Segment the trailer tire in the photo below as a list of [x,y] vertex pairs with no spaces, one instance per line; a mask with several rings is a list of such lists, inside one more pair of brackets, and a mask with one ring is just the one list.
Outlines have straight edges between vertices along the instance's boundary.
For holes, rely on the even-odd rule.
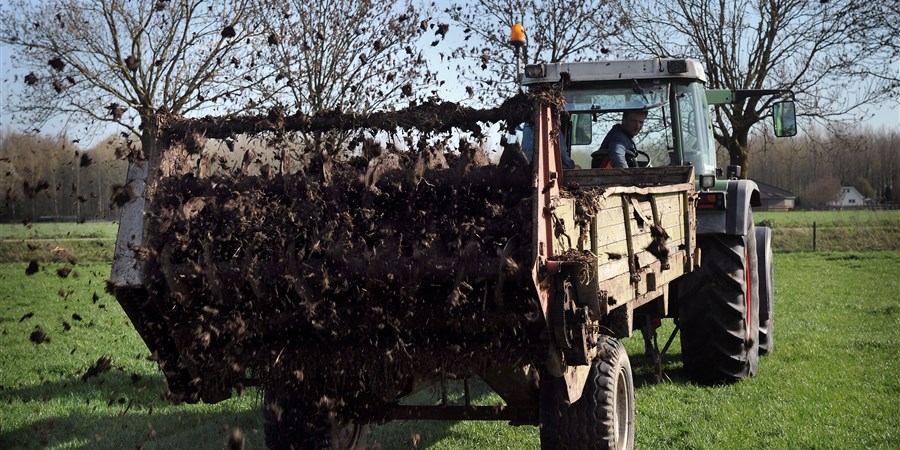
[[292,391],[285,389],[267,389],[265,392],[263,408],[265,448],[272,450],[330,449],[337,450],[350,450],[365,447],[370,427],[366,424],[360,424],[338,418],[329,419],[326,415],[310,414],[311,409],[299,404],[299,396],[295,396]]
[[678,287],[682,356],[685,370],[689,378],[701,383],[710,384],[735,381],[755,375],[758,367],[759,331],[759,285],[755,226],[751,225],[744,236],[719,234],[698,236],[698,245],[701,250],[701,267],[683,278]]
[[769,227],[756,227],[757,250],[759,271],[759,355],[769,354],[773,348],[774,314],[774,277],[773,258],[771,242],[772,232]]
[[601,336],[600,355],[592,364],[581,399],[572,404],[568,403],[565,385],[562,379],[544,373],[541,379],[540,422],[541,448],[545,450],[554,449],[628,450],[634,448],[634,387],[631,366],[625,349],[619,341],[611,337]]

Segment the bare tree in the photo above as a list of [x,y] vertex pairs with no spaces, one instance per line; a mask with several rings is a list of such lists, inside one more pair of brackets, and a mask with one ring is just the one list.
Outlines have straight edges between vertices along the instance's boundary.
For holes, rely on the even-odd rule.
[[268,23],[270,51],[266,52],[269,64],[277,68],[278,76],[267,86],[271,94],[278,94],[280,100],[307,114],[333,110],[365,111],[391,105],[403,97],[413,95],[424,74],[424,61],[416,48],[416,41],[428,28],[428,22],[422,20],[419,12],[410,1],[386,2],[371,0],[268,0]]
[[482,101],[493,100],[498,96],[508,96],[518,88],[516,81],[516,56],[509,42],[511,25],[522,22],[526,31],[528,43],[521,55],[523,63],[574,61],[600,58],[609,52],[610,37],[619,33],[628,25],[619,9],[618,2],[606,0],[476,0],[466,4],[455,4],[446,11],[453,21],[464,29],[464,41],[451,55],[473,62],[472,80],[480,89],[493,91],[497,95],[483,94],[479,95]]
[[[814,1],[800,0],[768,0],[760,2],[688,0],[664,2],[633,0],[627,6],[633,27],[620,42],[635,54],[680,57],[694,57],[704,61],[712,87],[735,89],[789,89],[795,92],[800,116],[823,122],[837,119],[857,120],[866,114],[866,105],[887,102],[897,103],[900,84],[887,61],[897,54],[896,15],[895,7],[886,3],[855,0]],[[751,174],[747,140],[752,128],[767,117],[774,98],[750,98],[735,104],[717,107],[715,111],[715,136],[717,141],[728,150],[731,163],[743,166],[743,177]]]
[[835,177],[824,177],[817,180],[807,187],[807,188],[801,195],[801,199],[804,207],[827,207],[831,203],[837,200],[841,193],[842,186],[840,180]]
[[140,125],[154,112],[161,110],[176,114],[186,114],[217,108],[234,109],[245,89],[261,82],[265,77],[253,51],[259,42],[258,11],[252,0],[227,0],[212,2],[197,0],[55,0],[44,2],[10,0],[0,11],[0,40],[17,48],[11,57],[15,65],[31,72],[24,77],[25,89],[17,90],[21,97],[10,103],[11,111],[37,124],[54,116],[81,116],[93,121],[115,122],[138,134]]

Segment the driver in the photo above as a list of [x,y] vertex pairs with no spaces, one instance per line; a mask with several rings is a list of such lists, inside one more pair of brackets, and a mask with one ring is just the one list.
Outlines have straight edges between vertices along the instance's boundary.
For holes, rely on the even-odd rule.
[[633,139],[642,129],[648,114],[648,110],[628,110],[623,112],[621,124],[615,124],[606,135],[599,149],[591,154],[592,158],[592,168],[616,168],[637,167],[637,149]]

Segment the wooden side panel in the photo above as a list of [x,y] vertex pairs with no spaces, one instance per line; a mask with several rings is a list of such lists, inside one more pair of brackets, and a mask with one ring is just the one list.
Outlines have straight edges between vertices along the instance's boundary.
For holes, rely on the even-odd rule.
[[683,184],[678,191],[662,185],[657,188],[617,186],[607,189],[590,200],[596,202],[597,212],[592,218],[576,217],[575,199],[564,198],[555,212],[558,219],[556,227],[565,232],[557,234],[556,243],[559,254],[571,249],[592,252],[596,259],[596,266],[591,270],[591,279],[579,281],[578,298],[590,298],[603,317],[618,308],[632,309],[656,299],[663,298],[661,314],[667,309],[666,299],[667,285],[691,269],[690,259],[694,238],[693,213],[685,208],[693,208],[693,185]]

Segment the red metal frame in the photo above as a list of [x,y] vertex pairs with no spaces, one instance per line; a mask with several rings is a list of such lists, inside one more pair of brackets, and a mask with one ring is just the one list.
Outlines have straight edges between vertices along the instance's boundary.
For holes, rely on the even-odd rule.
[[533,159],[534,181],[534,202],[533,215],[534,219],[533,232],[535,238],[533,244],[534,263],[532,269],[532,276],[541,305],[545,320],[549,319],[549,305],[553,290],[546,276],[549,272],[548,261],[555,253],[554,245],[553,212],[559,197],[559,185],[562,180],[562,172],[559,139],[554,137],[554,130],[558,131],[558,127],[554,127],[554,118],[551,106],[537,101],[534,108],[534,132]]

